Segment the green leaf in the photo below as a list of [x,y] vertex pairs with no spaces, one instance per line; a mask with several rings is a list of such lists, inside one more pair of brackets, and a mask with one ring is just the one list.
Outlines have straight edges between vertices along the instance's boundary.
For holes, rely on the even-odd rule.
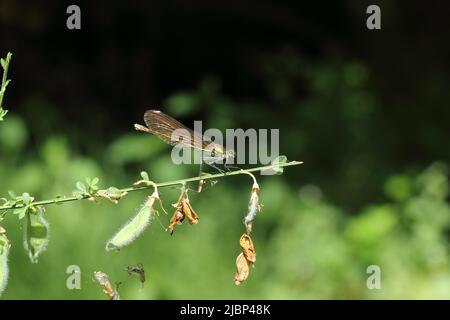
[[0,61],[2,68],[5,69],[6,67],[6,60],[2,58],[1,57]]
[[143,180],[149,181],[149,176],[147,172],[146,171],[142,171],[140,174]]
[[30,197],[29,193],[23,193],[22,195],[22,199],[24,203],[24,204],[29,205],[32,201],[33,200],[31,196]]
[[28,207],[20,207],[22,208],[18,208],[13,211],[13,214],[18,215],[19,220],[23,219],[27,211]]
[[10,247],[10,243],[8,238],[7,238],[5,230],[1,227],[0,228],[0,296],[5,289],[7,284],[9,271],[8,264],[8,258]]
[[84,192],[83,192],[79,190],[75,190],[74,189],[73,194],[76,198],[80,200],[84,198]]
[[95,185],[99,182],[99,178],[95,177],[96,178],[90,179],[89,176],[86,180],[88,188],[87,193],[92,194],[99,189],[97,185]]
[[281,155],[272,160],[271,164],[273,167],[269,169],[261,170],[261,175],[279,175],[283,173],[284,172],[284,168],[279,166],[280,164],[284,164],[287,163],[287,157],[283,155]]
[[87,191],[86,187],[84,183],[80,181],[79,180],[76,184],[76,188],[80,191],[84,193],[88,192]]
[[49,222],[45,219],[44,214],[45,208],[39,205],[37,214],[27,213],[27,219],[25,220],[24,237],[24,246],[29,255],[29,257],[32,263],[37,263],[40,255],[46,248],[49,241]]
[[114,250],[119,250],[124,247],[132,243],[135,239],[139,237],[150,224],[152,220],[154,214],[154,210],[152,208],[155,198],[150,196],[142,206],[136,215],[121,228],[119,230],[106,244],[105,248],[107,251]]
[[275,165],[274,169],[277,174],[281,174],[284,172],[284,168],[282,167],[277,167],[281,164],[283,164],[287,163],[287,157],[283,155],[280,156],[276,158],[272,161],[272,165]]

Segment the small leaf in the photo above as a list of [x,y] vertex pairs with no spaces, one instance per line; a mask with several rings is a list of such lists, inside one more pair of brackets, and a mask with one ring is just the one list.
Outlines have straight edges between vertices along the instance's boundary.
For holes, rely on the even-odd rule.
[[6,66],[6,62],[5,59],[1,58],[0,61],[2,67],[4,70]]
[[44,214],[45,209],[40,206],[36,214],[27,213],[27,219],[25,220],[24,237],[24,246],[29,255],[29,257],[32,263],[37,263],[40,255],[46,248],[49,241],[49,222],[45,219]]
[[76,184],[76,188],[84,193],[87,191],[86,187],[84,183],[80,181],[79,180]]
[[268,169],[261,170],[261,175],[279,175],[283,173],[284,172],[284,168],[279,166],[280,164],[284,164],[287,163],[287,157],[283,155],[281,155],[272,160],[271,164],[272,168]]
[[22,195],[22,199],[24,203],[24,204],[29,205],[32,201],[33,200],[31,196],[30,197],[29,193],[23,193]]
[[83,199],[84,197],[84,192],[83,192],[79,190],[74,190],[72,194],[79,200]]
[[142,171],[140,174],[143,179],[144,180],[149,181],[149,176],[147,172],[146,171]]
[[282,174],[284,172],[284,168],[280,167],[276,167],[281,164],[285,164],[287,161],[287,157],[283,155],[276,158],[272,161],[272,165],[276,166],[274,168],[274,169],[278,174]]
[[28,208],[26,207],[22,207],[20,208],[14,209],[13,214],[19,215],[18,216],[19,220],[23,219],[26,213]]
[[96,186],[99,181],[99,178],[98,177],[94,177],[91,182],[91,186]]
[[10,190],[8,190],[8,193],[11,199],[14,200],[16,199],[16,195],[14,191]]

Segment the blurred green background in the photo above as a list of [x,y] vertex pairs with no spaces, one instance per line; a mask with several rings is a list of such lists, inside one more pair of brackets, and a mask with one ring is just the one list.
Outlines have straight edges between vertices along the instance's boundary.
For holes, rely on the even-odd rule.
[[[101,187],[124,187],[138,179],[140,170],[148,171],[152,180],[160,182],[197,175],[197,166],[174,166],[170,159],[170,147],[154,137],[133,131],[133,123],[141,123],[144,110],[157,107],[188,125],[194,120],[203,120],[206,128],[280,128],[280,152],[292,160],[304,161],[304,165],[287,168],[283,175],[258,177],[263,210],[257,217],[252,235],[258,258],[248,280],[238,288],[232,282],[251,186],[249,176],[227,177],[200,194],[190,193],[191,202],[200,216],[200,224],[178,226],[172,238],[157,221],[131,245],[118,252],[105,252],[105,242],[136,212],[149,192],[130,193],[120,203],[79,201],[57,206],[48,206],[46,215],[51,225],[50,243],[37,264],[31,264],[22,244],[22,227],[16,216],[8,215],[2,223],[12,243],[9,260],[10,278],[2,299],[106,299],[99,286],[92,281],[93,271],[107,272],[113,282],[121,281],[120,294],[125,299],[355,299],[396,298],[415,299],[450,299],[450,272],[449,255],[450,205],[448,201],[449,117],[449,44],[440,37],[450,29],[443,16],[446,4],[430,5],[424,14],[421,6],[409,3],[378,1],[382,9],[382,31],[368,31],[365,26],[365,1],[346,1],[334,4],[305,4],[288,1],[278,3],[245,1],[239,3],[195,1],[188,6],[179,1],[121,4],[80,2],[83,29],[69,32],[65,27],[65,1],[27,4],[6,0],[0,4],[0,54],[14,53],[5,105],[10,111],[0,126],[0,194],[28,192],[39,200],[73,192],[77,180],[99,176]],[[82,290],[66,289],[66,267],[77,264],[82,270]],[[366,289],[367,267],[374,264],[381,267],[381,290]],[[144,288],[122,269],[141,262],[148,276]],[[159,192],[167,210],[177,200],[179,189],[165,188]],[[160,222],[167,227],[170,216],[160,214]]]

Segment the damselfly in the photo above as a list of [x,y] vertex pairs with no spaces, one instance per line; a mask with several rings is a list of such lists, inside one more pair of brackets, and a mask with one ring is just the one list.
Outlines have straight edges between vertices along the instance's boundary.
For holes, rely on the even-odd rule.
[[147,127],[141,125],[135,124],[135,128],[138,130],[150,133],[156,136],[165,142],[173,146],[180,145],[184,147],[189,147],[202,153],[202,163],[205,163],[220,171],[223,171],[214,164],[223,163],[227,169],[227,161],[235,157],[234,151],[225,149],[223,146],[210,140],[209,138],[205,137],[200,133],[188,128],[173,118],[158,110],[147,110],[144,115],[144,120]]

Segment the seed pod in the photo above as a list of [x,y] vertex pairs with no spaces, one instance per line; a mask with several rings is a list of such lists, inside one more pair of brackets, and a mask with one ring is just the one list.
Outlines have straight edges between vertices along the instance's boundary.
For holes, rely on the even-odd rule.
[[253,221],[257,214],[257,213],[261,211],[262,206],[259,201],[259,196],[258,194],[260,189],[258,184],[255,181],[252,187],[251,197],[250,198],[248,206],[248,212],[243,221],[243,222],[246,227],[248,235],[250,232],[251,234]]
[[256,252],[254,248],[252,240],[248,234],[243,234],[240,239],[240,244],[242,248],[242,252],[238,256],[236,260],[236,266],[237,270],[234,279],[235,285],[239,285],[247,279],[249,275],[250,268],[256,261]]
[[0,225],[0,296],[6,287],[8,279],[9,272],[8,263],[8,256],[10,248],[10,242],[6,235],[6,231]]
[[117,290],[113,289],[111,285],[109,280],[108,275],[100,271],[96,271],[98,272],[94,272],[94,277],[97,282],[103,287],[103,291],[110,299],[111,300],[121,300],[121,299]]
[[181,225],[185,217],[181,207],[179,208],[177,208],[177,209],[174,213],[170,221],[169,230],[172,236],[176,225]]
[[243,253],[240,253],[237,258],[236,260],[236,264],[237,270],[234,279],[234,284],[239,285],[247,279],[249,275],[250,267],[249,263],[246,259]]
[[199,218],[198,216],[192,207],[190,203],[188,198],[187,197],[182,199],[182,203],[183,211],[185,215],[188,219],[191,225],[193,224],[197,224],[199,222]]
[[129,245],[131,243],[143,233],[146,228],[150,225],[154,217],[154,211],[153,207],[155,200],[159,200],[159,196],[156,190],[153,193],[145,202],[134,217],[123,226],[106,244],[105,248],[107,251],[114,250],[119,250],[125,246]]
[[37,212],[33,213],[28,210],[26,214],[25,224],[24,231],[24,247],[27,252],[32,263],[37,263],[39,257],[43,251],[45,251],[49,241],[49,231],[50,229],[48,221],[44,217],[45,208],[41,206],[37,206]]
[[199,217],[193,208],[188,199],[186,191],[183,190],[181,193],[177,203],[173,204],[176,209],[170,221],[169,229],[171,236],[173,233],[176,225],[181,225],[185,218],[187,217],[191,225],[199,223]]
[[244,256],[249,262],[254,263],[256,262],[256,253],[252,240],[248,234],[243,234],[240,239],[240,244],[242,248]]

